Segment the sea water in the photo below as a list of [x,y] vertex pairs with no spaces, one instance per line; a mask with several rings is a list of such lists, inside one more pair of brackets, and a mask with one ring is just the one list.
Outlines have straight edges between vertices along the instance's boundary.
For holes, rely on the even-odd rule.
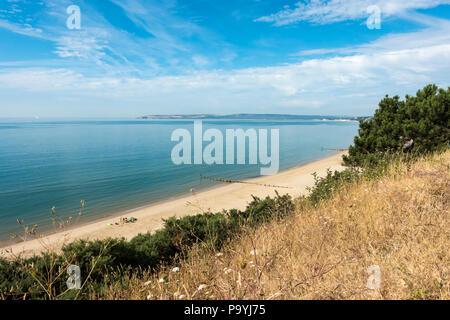
[[[174,165],[171,159],[171,152],[176,143],[171,141],[171,135],[174,130],[184,128],[193,131],[193,121],[183,120],[0,120],[0,241],[10,240],[14,235],[23,234],[23,226],[38,224],[38,231],[42,232],[52,230],[51,211],[54,206],[57,215],[65,219],[73,217],[72,221],[81,223],[188,194],[191,189],[201,190],[218,183],[200,178],[200,175],[223,179],[240,180],[260,176],[260,165]],[[277,121],[263,120],[203,120],[203,129],[215,128],[225,133],[225,129],[279,129],[280,171],[331,155],[335,151],[327,149],[346,149],[352,142],[358,128],[358,122],[348,121],[304,120]],[[86,202],[81,218],[77,219],[81,199]],[[18,224],[17,219],[25,221],[23,225]]]

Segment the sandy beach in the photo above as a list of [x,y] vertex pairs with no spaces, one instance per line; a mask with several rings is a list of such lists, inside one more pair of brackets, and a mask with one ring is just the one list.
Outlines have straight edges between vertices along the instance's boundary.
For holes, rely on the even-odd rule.
[[[262,198],[275,195],[275,191],[284,194],[289,193],[294,197],[307,193],[306,187],[313,185],[314,181],[312,173],[317,172],[321,177],[326,173],[327,169],[338,170],[342,169],[341,163],[343,151],[322,159],[280,172],[276,175],[259,177],[254,179],[246,180],[245,184],[240,183],[226,184],[180,198],[152,205],[124,214],[95,221],[85,225],[77,226],[71,229],[43,236],[39,238],[0,248],[0,256],[5,257],[20,255],[25,257],[45,251],[57,251],[64,245],[79,239],[91,240],[120,237],[128,239],[132,238],[140,233],[152,232],[162,227],[163,223],[162,219],[174,216],[179,217],[196,214],[208,211],[217,212],[223,209],[244,209],[252,199],[252,195]],[[116,225],[120,217],[137,217],[137,222],[120,225]],[[289,187],[290,188],[275,188],[260,185],[266,184]]]

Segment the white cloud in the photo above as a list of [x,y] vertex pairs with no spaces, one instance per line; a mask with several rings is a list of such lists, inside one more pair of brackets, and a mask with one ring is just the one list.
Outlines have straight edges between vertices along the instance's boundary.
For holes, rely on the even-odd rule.
[[195,65],[198,67],[202,68],[208,66],[210,63],[209,59],[201,55],[194,55],[192,59]]
[[[0,19],[0,26],[31,36],[50,39],[56,43],[56,52],[60,57],[79,58],[100,63],[107,62],[112,72],[99,72],[94,64],[71,66],[69,61],[65,64],[58,64],[53,60],[47,62],[37,61],[29,67],[11,62],[0,64],[0,94],[4,106],[5,96],[11,92],[21,92],[11,99],[28,99],[24,105],[44,105],[49,101],[74,101],[94,112],[105,112],[111,104],[123,106],[123,115],[142,109],[144,113],[161,112],[161,107],[166,112],[213,112],[217,113],[273,111],[280,107],[295,113],[304,112],[370,114],[383,94],[400,94],[411,93],[428,83],[435,83],[441,86],[449,86],[450,62],[450,34],[449,21],[408,12],[408,17],[424,24],[427,28],[418,32],[386,35],[371,43],[345,48],[321,48],[297,52],[301,57],[317,56],[301,62],[277,66],[228,70],[207,70],[192,72],[189,66],[193,65],[200,69],[213,66],[215,61],[189,48],[189,43],[171,35],[174,28],[185,28],[187,32],[198,32],[207,37],[196,27],[173,18],[169,31],[163,28],[165,12],[160,20],[154,21],[151,11],[132,0],[120,2],[131,19],[156,37],[142,40],[129,37],[126,32],[121,32],[112,27],[100,17],[93,14],[89,26],[77,33],[63,29],[46,29],[40,33],[38,28],[10,23]],[[287,8],[279,15],[271,17],[273,23],[291,23],[302,19],[319,23],[361,17],[368,1],[332,1],[326,3],[322,1],[311,1],[304,5],[305,12]],[[378,1],[387,14],[399,14],[404,10],[435,5],[440,1],[401,1]],[[158,59],[162,55],[184,75],[162,77],[168,72],[161,71],[159,77],[147,70],[159,70]],[[230,61],[236,56],[233,52],[223,50],[216,60]],[[139,64],[135,66],[127,60],[128,54],[140,57]],[[329,56],[316,57],[325,54],[335,55]]]
[[294,99],[288,99],[284,100],[280,100],[279,105],[292,108],[306,108],[304,107],[311,108],[317,108],[321,107],[324,103],[321,101],[314,100]]
[[72,71],[64,69],[47,69],[33,68],[31,69],[17,69],[11,70],[7,69],[0,73],[0,83],[6,87],[4,88],[15,88],[24,89],[33,92],[48,92],[60,90],[65,91],[70,91],[74,84],[85,80],[81,74],[76,74]]
[[435,7],[441,4],[450,4],[449,0],[352,0],[311,0],[304,2],[298,2],[294,8],[286,7],[276,13],[258,18],[255,21],[272,23],[277,26],[286,25],[302,21],[305,21],[320,24],[326,24],[349,20],[363,19],[369,16],[367,8],[374,5],[380,7],[382,16],[386,17],[403,14],[409,10],[414,9],[423,9]]
[[[217,52],[230,47],[212,32],[205,29],[177,14],[176,1],[140,0],[111,0],[117,5],[121,7],[124,13],[134,26],[124,30],[108,20],[109,15],[99,11],[90,1],[82,0],[78,3],[81,9],[82,24],[80,30],[69,30],[66,25],[67,16],[66,9],[72,2],[68,0],[53,0],[47,2],[38,9],[32,8],[29,1],[19,3],[22,9],[16,8],[13,13],[10,5],[5,12],[0,11],[0,27],[16,33],[53,42],[55,46],[54,52],[59,59],[58,67],[64,66],[70,61],[73,68],[84,67],[87,63],[91,62],[94,68],[101,65],[103,69],[100,73],[108,72],[112,73],[117,70],[131,74],[156,74],[185,71],[191,69],[210,67],[219,61],[213,60],[208,57],[202,51],[204,45],[214,42],[218,48]],[[191,41],[192,37],[199,39],[198,43]],[[176,60],[180,61],[176,64],[170,63]]]
[[450,21],[436,18],[429,20],[426,15],[416,14],[412,14],[408,17],[427,25],[428,27],[422,30],[415,32],[396,34],[389,34],[381,37],[376,40],[369,43],[354,46],[338,48],[325,48],[306,50],[302,50],[292,55],[294,56],[317,56],[329,54],[342,55],[367,54],[375,54],[378,52],[384,52],[398,50],[423,48],[440,44],[450,44]]
[[95,38],[91,37],[75,37],[62,37],[57,41],[58,43],[55,52],[58,56],[65,58],[70,57],[76,57],[80,58],[89,59],[93,61],[101,59],[105,54],[103,50],[106,48],[106,42],[99,41]]
[[[158,106],[164,104],[166,112],[209,112],[226,113],[232,107],[253,106],[253,110],[260,108],[286,107],[295,110],[313,109],[329,113],[341,114],[343,110],[368,110],[376,105],[366,105],[380,99],[385,93],[396,94],[412,93],[423,85],[432,82],[442,85],[448,85],[448,74],[450,74],[450,43],[444,43],[415,48],[396,49],[373,53],[363,53],[350,56],[308,60],[298,63],[274,67],[251,68],[228,71],[219,70],[198,72],[185,76],[167,76],[148,79],[107,77],[89,78],[65,69],[25,69],[10,71],[1,71],[0,76],[0,86],[4,88],[17,88],[46,93],[50,97],[54,95],[77,96],[87,102],[93,97],[113,100],[127,105],[132,102],[147,103]],[[373,97],[367,101],[366,96]],[[145,112],[152,112],[150,108]]]
[[23,35],[30,36],[38,38],[46,38],[44,37],[42,29],[33,27],[29,24],[19,24],[10,22],[6,20],[0,19],[0,28],[4,28],[9,30],[15,33]]

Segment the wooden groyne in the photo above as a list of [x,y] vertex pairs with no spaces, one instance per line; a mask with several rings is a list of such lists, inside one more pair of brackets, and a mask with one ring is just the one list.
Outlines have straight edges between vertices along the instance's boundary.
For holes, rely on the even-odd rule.
[[321,150],[324,151],[324,150],[331,151],[336,151],[340,152],[347,151],[347,149],[330,148],[328,148],[322,147]]
[[275,188],[294,189],[291,187],[283,186],[268,184],[264,184],[253,182],[226,179],[218,178],[211,177],[200,174],[200,180],[204,179],[213,181],[218,182],[233,184],[233,183],[250,184],[262,186],[267,187]]

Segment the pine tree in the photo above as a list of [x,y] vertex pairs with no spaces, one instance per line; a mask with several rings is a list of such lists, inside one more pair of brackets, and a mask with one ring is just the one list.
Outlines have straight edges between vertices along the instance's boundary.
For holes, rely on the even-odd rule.
[[349,147],[349,155],[344,157],[344,164],[352,166],[360,166],[364,163],[369,164],[375,162],[379,155],[388,152],[404,151],[420,154],[448,147],[450,139],[450,119],[449,115],[450,93],[450,86],[447,90],[439,88],[435,85],[428,85],[423,89],[417,91],[416,96],[406,96],[403,102],[397,95],[391,98],[387,95],[381,100],[373,118],[360,121],[359,135],[354,138],[354,145]]

